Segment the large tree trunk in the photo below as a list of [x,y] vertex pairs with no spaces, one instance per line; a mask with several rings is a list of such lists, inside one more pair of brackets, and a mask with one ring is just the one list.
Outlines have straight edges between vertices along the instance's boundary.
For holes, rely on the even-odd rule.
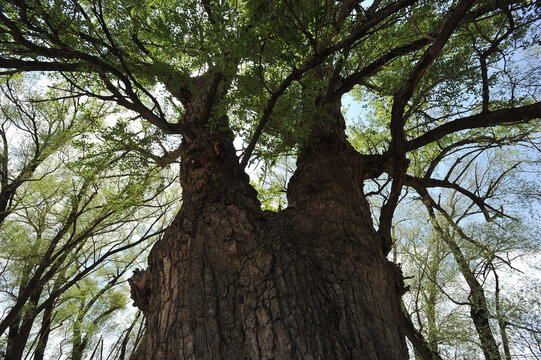
[[183,196],[182,208],[162,240],[156,243],[149,257],[149,268],[131,278],[132,296],[146,316],[146,332],[139,353],[142,359],[404,359],[408,356],[403,331],[400,327],[400,298],[403,287],[400,273],[387,259],[381,241],[373,227],[367,201],[361,191],[361,182],[364,171],[358,155],[347,142],[343,133],[343,121],[338,107],[332,112],[340,124],[339,135],[317,126],[298,161],[297,170],[289,185],[289,207],[279,213],[263,212],[248,177],[240,167],[232,144],[233,136],[228,133],[202,131],[185,149],[181,169]]

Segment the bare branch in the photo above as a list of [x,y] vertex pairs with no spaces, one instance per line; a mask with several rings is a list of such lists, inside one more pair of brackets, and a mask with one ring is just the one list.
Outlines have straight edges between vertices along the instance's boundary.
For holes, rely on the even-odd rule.
[[[449,181],[429,178],[417,178],[406,174],[404,185],[416,188],[420,186],[427,188],[433,188],[435,187],[453,189],[468,197],[481,211],[487,221],[492,221],[496,217],[504,216],[504,214],[499,210],[487,204],[486,203],[486,199],[478,196],[457,184]],[[495,215],[491,217],[488,210],[494,211]]]
[[[446,221],[459,236],[479,249],[483,252],[487,258],[496,258],[512,268],[511,264],[508,260],[496,255],[494,251],[488,248],[487,246],[476,241],[465,233],[459,225],[455,222],[450,214],[439,204],[431,197],[426,188],[417,184],[411,184],[419,194],[429,213],[432,222],[436,230],[442,235],[442,239],[449,245],[454,255],[460,259],[456,259],[461,268],[466,262],[464,256],[455,242],[448,238],[441,227],[436,220],[434,210],[435,209],[443,216]],[[478,281],[474,277],[472,271],[468,267],[467,271],[468,275],[464,274],[463,273],[469,285],[474,284]]]

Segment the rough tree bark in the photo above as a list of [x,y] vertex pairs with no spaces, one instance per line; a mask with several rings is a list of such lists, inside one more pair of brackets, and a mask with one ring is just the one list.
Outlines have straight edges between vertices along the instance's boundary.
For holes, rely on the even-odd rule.
[[138,355],[143,359],[406,359],[407,353],[403,331],[400,327],[401,315],[400,301],[403,285],[400,272],[386,257],[382,242],[373,227],[367,202],[361,190],[362,177],[367,171],[359,155],[346,140],[343,120],[338,103],[324,109],[330,115],[315,120],[310,140],[304,145],[288,190],[289,207],[279,213],[263,212],[248,177],[241,168],[232,143],[233,134],[201,128],[184,150],[180,177],[183,190],[182,208],[162,240],[156,243],[149,257],[149,269],[135,273],[131,280],[133,300],[146,316],[146,332]]

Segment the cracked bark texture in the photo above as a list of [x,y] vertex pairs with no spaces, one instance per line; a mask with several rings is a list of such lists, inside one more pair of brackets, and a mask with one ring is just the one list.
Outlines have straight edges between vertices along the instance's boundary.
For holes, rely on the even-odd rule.
[[183,195],[182,208],[162,240],[156,243],[150,254],[148,269],[134,275],[131,281],[133,298],[146,316],[146,332],[138,353],[140,359],[406,359],[407,355],[404,335],[400,326],[400,298],[403,288],[401,273],[387,260],[381,241],[373,227],[368,206],[361,189],[363,169],[357,152],[346,142],[339,106],[332,111],[335,121],[315,120],[310,140],[304,146],[288,191],[289,207],[278,213],[262,211],[248,177],[238,164],[230,133],[202,131],[190,146],[186,146],[181,168]]

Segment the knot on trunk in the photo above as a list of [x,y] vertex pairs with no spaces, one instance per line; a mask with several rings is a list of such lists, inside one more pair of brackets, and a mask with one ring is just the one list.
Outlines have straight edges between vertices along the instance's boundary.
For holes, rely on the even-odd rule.
[[149,308],[149,300],[150,290],[147,279],[147,273],[145,270],[135,269],[132,277],[128,280],[131,290],[131,297],[134,301],[134,305],[145,313]]

